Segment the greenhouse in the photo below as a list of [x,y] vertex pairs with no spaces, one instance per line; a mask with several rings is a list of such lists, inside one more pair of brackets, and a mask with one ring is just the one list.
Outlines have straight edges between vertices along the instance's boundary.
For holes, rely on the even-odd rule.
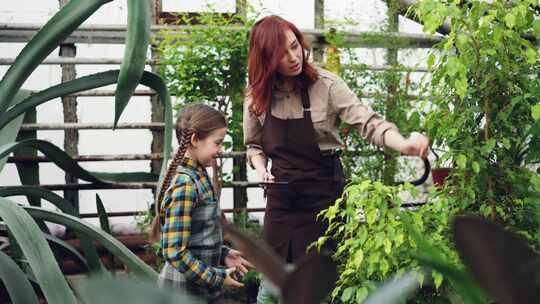
[[540,303],[540,57],[540,3],[536,0],[221,0],[24,0],[6,3],[0,13],[0,303],[307,303]]

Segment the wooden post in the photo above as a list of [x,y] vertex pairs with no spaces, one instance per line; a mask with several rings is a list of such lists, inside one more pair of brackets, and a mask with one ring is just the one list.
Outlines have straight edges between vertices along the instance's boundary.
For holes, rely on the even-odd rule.
[[[247,181],[247,164],[245,158],[233,158],[233,181]],[[233,190],[233,208],[238,209],[242,209],[247,208],[247,203],[248,199],[247,194],[247,189],[235,187]],[[231,90],[232,108],[232,112],[242,111],[243,96],[242,92],[243,88],[239,88],[239,93],[235,89]],[[232,134],[233,146],[233,150],[237,151],[245,149],[243,142],[243,133],[241,128],[236,134]],[[236,8],[235,13],[239,15],[243,18],[246,18],[246,0],[236,0]],[[233,213],[233,221],[238,224],[243,222],[242,220],[243,214]]]
[[[64,122],[76,123],[78,121],[77,114],[77,96],[63,96],[62,98]],[[78,130],[73,129],[64,131],[64,149],[68,155],[73,157],[78,155],[78,149],[79,135]],[[75,65],[71,64],[61,64],[61,83],[76,79],[76,72]],[[76,48],[74,43],[65,43],[60,45],[59,54],[60,57],[76,57]],[[64,193],[64,198],[72,203],[78,214],[79,207],[79,192],[76,190],[66,190]],[[65,180],[67,184],[78,183],[78,179],[66,173]],[[64,6],[69,0],[59,0],[60,6]]]
[[[315,29],[319,29],[324,30],[324,0],[314,0],[314,8],[315,12],[314,17],[314,25]],[[313,58],[315,62],[322,62],[323,60],[324,48],[318,47],[317,48],[313,48]]]
[[[164,122],[164,116],[165,114],[164,107],[160,101],[158,96],[156,94],[151,97],[151,122]],[[151,153],[160,153],[163,151],[164,143],[164,130],[152,130],[152,134]],[[154,0],[152,3],[152,24],[156,25],[160,23],[160,14],[162,10],[162,0]],[[159,174],[163,161],[162,159],[153,159],[150,164],[150,171],[155,174]],[[160,55],[156,45],[151,45],[151,55],[152,59],[159,60]],[[158,73],[162,66],[157,66],[153,65],[151,69],[153,72]],[[155,190],[153,188],[154,195],[156,195]]]
[[[395,122],[396,117],[392,114],[396,112],[396,94],[399,83],[399,71],[387,71],[385,74],[385,82],[387,90],[386,111],[386,119],[390,121]],[[385,161],[383,171],[383,181],[388,184],[393,184],[397,168],[397,160],[394,153],[390,151],[385,151],[384,156]],[[387,16],[387,32],[399,32],[399,21],[398,6],[395,0],[390,0],[386,2],[388,7]],[[398,64],[398,48],[388,48],[386,55],[386,64],[389,66],[394,66]]]
[[160,24],[160,17],[162,10],[162,0],[153,0],[151,4],[152,15],[151,16],[153,25],[157,25]]
[[240,16],[245,18],[247,15],[247,11],[246,9],[247,5],[246,0],[236,0],[235,13],[236,14]]

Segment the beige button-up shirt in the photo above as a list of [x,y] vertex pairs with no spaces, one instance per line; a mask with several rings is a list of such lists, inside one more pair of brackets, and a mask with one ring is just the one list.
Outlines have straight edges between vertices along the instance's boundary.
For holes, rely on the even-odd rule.
[[[379,146],[384,146],[384,133],[390,129],[398,130],[394,124],[386,121],[368,106],[362,103],[341,78],[330,72],[318,67],[319,78],[308,90],[311,106],[311,116],[315,131],[316,141],[322,151],[338,148],[343,145],[339,133],[339,126],[342,121],[354,126],[357,128],[362,138]],[[251,159],[256,155],[260,155],[266,158],[262,145],[262,128],[267,113],[257,116],[249,110],[251,98],[247,97],[244,103],[243,124],[244,138],[248,162],[253,169]],[[270,106],[272,115],[280,119],[297,119],[303,117],[303,111],[300,91],[287,92],[276,86]]]

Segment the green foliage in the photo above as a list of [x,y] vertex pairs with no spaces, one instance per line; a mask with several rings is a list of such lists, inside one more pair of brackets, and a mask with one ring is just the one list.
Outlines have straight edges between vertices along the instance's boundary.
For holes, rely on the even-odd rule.
[[262,239],[262,227],[257,220],[254,221],[250,219],[248,212],[244,211],[243,211],[239,214],[238,215],[237,220],[234,221],[234,226],[240,229],[240,231],[246,232],[246,233],[251,235],[258,239]]
[[497,0],[490,3],[483,1],[470,1],[466,7],[455,1],[441,1],[427,0],[420,3],[415,11],[424,23],[424,30],[433,32],[448,17],[451,23],[451,33],[440,42],[430,56],[429,62],[434,70],[428,89],[433,97],[432,102],[433,110],[426,116],[426,127],[434,145],[448,150],[441,157],[441,161],[454,163],[454,181],[451,186],[451,195],[462,202],[463,207],[493,219],[497,218],[531,236],[538,227],[531,218],[531,203],[538,200],[538,190],[533,187],[531,182],[535,173],[531,169],[540,162],[540,126],[537,120],[537,97],[540,92],[539,67],[537,47],[529,40],[538,33],[538,14],[533,7],[537,1],[521,0],[512,2]]
[[[217,14],[213,8],[209,7],[206,11],[195,17],[179,13],[179,24],[198,24],[178,32],[165,28],[160,34],[162,38],[157,46],[161,61],[166,64],[160,71],[172,95],[176,96],[175,107],[178,111],[185,105],[192,102],[204,102],[225,113],[228,123],[227,135],[224,141],[224,151],[244,151],[242,120],[244,93],[246,87],[247,69],[248,36],[255,19],[248,18],[234,14]],[[223,172],[221,177],[223,181],[246,180],[246,170],[245,159],[235,158],[233,162],[233,169],[229,172]],[[235,189],[235,196],[240,204],[247,202],[247,194],[245,189]],[[218,163],[218,171],[222,173],[223,161]]]
[[[16,140],[18,134],[24,118],[24,115],[20,115],[19,117],[11,120],[9,124],[2,126],[2,132],[0,132],[0,145],[8,144]],[[20,90],[13,98],[13,104],[10,106],[13,106],[20,102],[24,99],[30,95],[30,91],[24,90]],[[7,157],[2,157],[4,158],[0,158],[0,171],[3,169],[7,161]]]
[[0,146],[0,159],[8,155],[15,150],[25,147],[29,147],[38,150],[48,157],[53,162],[66,172],[70,172],[72,176],[80,178],[84,180],[96,183],[103,183],[109,181],[114,181],[118,182],[127,181],[155,181],[158,177],[154,174],[143,172],[110,173],[106,172],[91,172],[87,171],[83,168],[65,152],[53,144],[43,140],[32,139],[29,139],[18,142],[14,142]]
[[[433,191],[430,203],[412,210],[400,208],[404,201],[416,198],[416,190],[412,185],[387,186],[379,182],[355,178],[345,191],[343,197],[337,200],[335,204],[320,214],[323,219],[328,221],[330,226],[325,235],[315,243],[319,247],[331,240],[339,242],[334,257],[340,264],[340,279],[333,293],[333,298],[338,298],[344,303],[362,303],[370,291],[374,290],[378,284],[395,274],[398,278],[408,270],[415,271],[421,285],[425,279],[415,258],[417,244],[403,221],[404,217],[411,219],[411,225],[424,235],[442,251],[446,259],[457,265],[457,256],[451,248],[447,235],[449,227],[448,218],[458,210],[455,203],[437,195]],[[441,292],[444,279],[438,272],[432,272],[435,285],[435,293]]]
[[[536,168],[540,162],[539,137],[540,131],[538,97],[540,90],[537,47],[531,43],[531,37],[538,39],[539,29],[538,14],[533,7],[534,1],[469,1],[466,6],[460,1],[420,0],[415,10],[428,32],[433,32],[447,19],[452,25],[450,34],[442,40],[428,57],[428,66],[434,73],[421,93],[431,97],[419,105],[429,107],[430,111],[425,116],[425,125],[434,146],[445,150],[438,162],[453,164],[453,177],[444,190],[431,192],[427,204],[412,211],[389,207],[390,202],[399,206],[402,200],[401,191],[411,192],[412,188],[386,186],[377,182],[354,180],[347,189],[345,196],[321,214],[330,222],[330,228],[317,244],[321,245],[331,239],[339,240],[335,257],[341,264],[341,278],[333,294],[334,298],[346,303],[360,303],[375,286],[395,273],[398,277],[407,270],[419,270],[418,261],[442,272],[433,271],[429,281],[419,275],[420,281],[434,282],[434,294],[422,294],[413,300],[420,302],[421,296],[432,301],[443,293],[443,298],[456,298],[455,291],[464,299],[478,296],[467,292],[467,288],[458,282],[462,267],[450,243],[448,219],[453,215],[467,211],[477,213],[500,220],[526,236],[538,247],[538,223],[534,215],[539,205],[540,178],[531,169]],[[400,129],[407,130],[407,126],[414,127],[424,119],[422,113],[407,104],[398,106],[399,112],[393,121],[411,123],[400,125]],[[419,239],[415,239],[410,227],[424,236],[423,248],[430,244],[439,251],[437,259],[416,256]],[[353,88],[358,88],[358,77],[366,79],[366,71],[346,69],[343,74]],[[381,177],[382,158],[372,158],[367,177],[373,180]],[[385,94],[389,87],[381,84],[394,84],[403,82],[395,79],[396,75],[383,73],[379,86]],[[371,106],[389,117],[397,114],[385,112],[385,104],[378,106],[375,101]],[[411,219],[409,228],[402,222],[406,217]]]
[[[331,229],[317,242],[318,247],[331,240],[338,243],[335,257],[340,264],[340,279],[333,293],[333,300],[340,303],[362,303],[373,290],[382,282],[395,275],[396,281],[400,281],[405,272],[412,269],[412,273],[422,284],[425,279],[414,257],[416,246],[400,219],[400,215],[406,211],[390,207],[390,203],[400,205],[404,199],[400,192],[416,192],[415,188],[408,186],[391,187],[375,181],[383,180],[388,184],[393,183],[395,179],[404,180],[415,174],[411,164],[398,158],[396,154],[381,149],[363,140],[351,126],[342,125],[340,130],[346,148],[341,156],[347,175],[352,177],[353,181],[348,187],[344,196],[322,214],[325,220],[329,220]],[[388,64],[392,69],[385,71],[369,71],[355,49],[339,48],[346,63],[342,66],[340,75],[361,100],[369,105],[388,120],[396,123],[402,134],[406,135],[413,131],[419,131],[424,115],[415,95],[420,88],[412,79],[410,71],[398,64]],[[445,249],[448,256],[455,260],[455,255],[448,246],[445,236],[448,226],[446,220],[453,209],[440,200],[439,203],[422,207],[411,215],[419,229],[433,236]],[[433,299],[443,292],[443,278],[439,273],[435,272],[429,276],[435,278],[435,286],[414,299]],[[335,46],[346,47],[344,35],[341,31],[334,31],[325,36]]]
[[429,267],[439,273],[433,278],[436,280],[442,278],[442,274],[448,280],[453,288],[459,295],[464,303],[487,303],[485,295],[479,288],[468,272],[467,272],[445,257],[444,252],[439,248],[429,242],[427,237],[423,236],[414,226],[411,219],[408,215],[403,215],[403,221],[411,237],[417,245],[417,253],[415,253],[415,259],[422,265]]
[[25,275],[16,263],[12,259],[11,257],[0,251],[0,263],[2,266],[0,269],[0,278],[6,289],[9,294],[11,300],[15,303],[26,303],[30,304],[39,303],[37,297]]
[[[255,269],[250,269],[248,273],[242,278],[242,282],[246,287],[239,290],[226,291],[225,295],[227,299],[233,299],[245,303],[255,300],[252,298],[256,296],[261,282],[262,274]],[[251,220],[248,212],[243,211],[237,215],[233,223],[234,227],[238,228],[242,232],[254,239],[261,240],[263,239],[262,232],[262,227],[257,220]],[[226,244],[233,248],[233,246],[226,241]]]
[[204,102],[214,106],[227,115],[229,124],[228,131],[232,139],[226,148],[243,149],[242,114],[243,94],[246,86],[248,39],[249,32],[254,20],[237,15],[233,15],[229,17],[215,13],[211,7],[208,11],[195,18],[183,14],[178,15],[180,24],[188,24],[195,23],[199,25],[185,29],[180,33],[165,29],[159,35],[163,37],[158,46],[158,50],[162,61],[168,65],[160,71],[167,84],[172,96],[176,96],[176,109],[180,109],[183,105],[193,102]]
[[149,282],[133,280],[121,277],[112,277],[100,275],[93,275],[93,276],[81,278],[74,282],[74,287],[82,299],[87,303],[120,303],[125,302],[133,304],[153,303],[172,304],[182,303],[189,304],[202,304],[207,302],[188,295],[171,292],[155,286],[155,282]]
[[128,0],[128,21],[125,49],[122,63],[120,69],[120,73],[115,94],[115,109],[114,128],[116,126],[121,114],[129,101],[141,79],[146,63],[146,56],[150,38],[151,8],[150,3],[146,1]]
[[56,262],[47,242],[43,236],[38,226],[29,214],[24,211],[22,207],[18,206],[5,198],[0,198],[0,215],[13,235],[21,249],[26,259],[48,302],[65,303],[75,303],[75,296],[70,289],[61,272],[59,266]]

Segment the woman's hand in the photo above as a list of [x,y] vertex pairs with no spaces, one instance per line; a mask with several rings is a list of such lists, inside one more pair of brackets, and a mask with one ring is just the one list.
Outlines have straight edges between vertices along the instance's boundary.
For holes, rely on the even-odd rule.
[[225,257],[224,262],[226,266],[227,267],[236,269],[240,276],[242,277],[248,272],[248,268],[253,268],[253,265],[248,261],[244,259],[241,252],[237,250],[231,249],[230,248],[228,255]]
[[409,138],[405,138],[396,130],[391,129],[384,133],[384,141],[386,146],[403,154],[403,155],[418,156],[426,160],[428,153],[429,145],[429,141],[427,137],[417,132],[412,132]]
[[259,176],[261,181],[266,182],[273,182],[275,179],[273,175],[268,171],[266,170],[258,172]]
[[429,145],[429,141],[427,137],[417,132],[413,132],[410,137],[404,140],[399,151],[400,152],[405,155],[416,156],[426,159],[428,154]]
[[251,160],[254,167],[259,177],[260,181],[265,182],[272,182],[274,181],[274,177],[267,169],[267,162],[266,158],[261,156],[262,155],[255,155]]

